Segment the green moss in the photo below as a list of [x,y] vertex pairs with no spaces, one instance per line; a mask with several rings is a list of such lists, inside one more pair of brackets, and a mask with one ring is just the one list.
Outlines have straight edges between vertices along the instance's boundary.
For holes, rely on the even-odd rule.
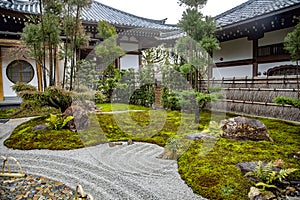
[[[274,139],[274,143],[263,141],[256,142],[252,141],[242,142],[220,138],[213,147],[211,151],[206,156],[202,157],[198,154],[202,147],[202,142],[196,141],[190,147],[180,158],[178,162],[179,171],[182,177],[193,190],[203,196],[210,199],[248,199],[247,194],[253,183],[244,177],[235,165],[241,162],[248,162],[261,160],[267,162],[273,161],[278,159],[282,159],[286,163],[287,167],[299,168],[300,164],[299,160],[292,157],[293,153],[298,152],[300,144],[300,127],[293,124],[277,120],[265,119],[260,119],[268,128],[270,136]],[[298,171],[289,177],[294,180],[300,180],[300,173]]]
[[83,144],[78,135],[78,134],[71,131],[67,129],[63,129],[58,131],[51,130],[43,131],[37,130],[33,131],[32,129],[35,125],[44,124],[46,117],[42,117],[33,119],[20,125],[15,129],[11,135],[3,144],[9,148],[26,150],[35,149],[41,149],[62,150],[69,149],[82,148]]
[[[45,123],[45,117],[35,119],[25,123],[16,128],[11,136],[5,143],[5,145],[12,148],[25,149],[45,148],[52,149],[72,149],[95,145],[111,141],[125,141],[129,139],[136,141],[147,142],[165,146],[167,140],[174,137],[180,140],[182,148],[178,152],[182,154],[178,161],[178,169],[181,176],[190,187],[197,193],[209,199],[248,199],[247,194],[253,183],[244,177],[235,165],[241,162],[248,162],[261,160],[267,162],[281,159],[286,163],[286,167],[299,168],[300,164],[299,159],[292,158],[293,153],[298,152],[300,144],[300,126],[290,123],[272,119],[260,119],[267,127],[270,135],[274,140],[274,142],[259,141],[259,142],[250,141],[242,142],[220,138],[215,142],[210,143],[198,141],[189,141],[182,139],[188,134],[206,129],[211,120],[219,122],[221,119],[232,117],[232,114],[226,115],[220,112],[201,111],[200,124],[194,124],[194,115],[175,111],[151,110],[146,110],[141,112],[136,112],[113,114],[96,114],[90,115],[90,124],[88,129],[78,133],[74,133],[65,129],[61,131],[32,131],[32,127],[36,125]],[[290,179],[296,180],[300,180],[300,170],[290,176]],[[204,148],[211,150],[203,153]]]
[[118,104],[106,103],[104,104],[97,104],[97,107],[102,108],[102,112],[106,112],[125,110],[148,110],[150,109],[143,106],[127,104]]

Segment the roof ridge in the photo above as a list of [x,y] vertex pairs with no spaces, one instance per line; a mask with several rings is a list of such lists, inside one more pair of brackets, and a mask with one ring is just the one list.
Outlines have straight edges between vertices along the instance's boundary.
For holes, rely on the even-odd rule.
[[228,14],[229,13],[231,13],[241,8],[242,7],[243,7],[248,4],[250,4],[255,1],[257,0],[249,0],[233,8],[231,8],[231,9],[224,12],[214,17],[216,19],[220,18]]
[[170,24],[165,24],[165,23],[167,19],[167,18],[159,20],[146,18],[144,17],[142,17],[126,12],[119,9],[117,9],[107,5],[95,0],[92,0],[93,3],[101,4],[103,6],[113,10],[124,14],[130,16],[145,20],[151,22],[163,25],[168,25]]

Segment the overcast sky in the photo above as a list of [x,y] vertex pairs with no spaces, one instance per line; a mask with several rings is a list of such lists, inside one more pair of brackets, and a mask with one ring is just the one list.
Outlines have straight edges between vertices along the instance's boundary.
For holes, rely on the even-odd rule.
[[[167,23],[172,24],[176,24],[181,19],[182,13],[185,8],[179,6],[178,0],[96,0],[102,3],[129,13],[142,17],[154,19],[161,19],[168,18]],[[202,13],[206,15],[215,16],[223,12],[243,3],[248,0],[208,0],[206,6],[202,9]]]

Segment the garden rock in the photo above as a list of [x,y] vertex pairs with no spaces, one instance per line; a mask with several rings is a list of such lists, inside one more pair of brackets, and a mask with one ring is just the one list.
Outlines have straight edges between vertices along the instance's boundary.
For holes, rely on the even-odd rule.
[[250,190],[250,192],[248,194],[249,199],[252,200],[270,200],[277,199],[276,195],[274,194],[270,191],[263,191],[255,187],[251,187]]
[[260,121],[259,120],[242,117],[238,116],[240,117],[229,118],[231,119],[226,119],[221,121],[221,127],[222,131],[221,133],[221,137],[226,138],[238,140],[249,140],[258,141],[263,140],[273,142],[272,138],[269,135],[266,126]]
[[89,100],[86,100],[82,101],[75,101],[71,104],[74,105],[79,106],[83,108],[85,110],[89,112],[95,112],[97,108],[96,104],[95,103],[95,102]]
[[244,163],[239,163],[236,165],[240,170],[243,174],[245,174],[251,171],[253,171],[258,164],[258,162],[242,162]]
[[42,131],[45,130],[49,130],[49,127],[48,126],[44,124],[39,124],[41,125],[37,125],[32,128],[32,131],[38,130]]
[[62,114],[65,116],[71,116],[75,117],[69,122],[68,121],[68,126],[71,130],[76,131],[83,130],[87,128],[89,124],[89,118],[87,113],[86,110],[85,110],[79,106],[75,106],[71,105],[73,106],[68,107],[64,113]]
[[195,133],[185,136],[185,139],[194,140],[209,140],[216,139],[217,137],[210,135],[206,132],[198,132],[200,133]]

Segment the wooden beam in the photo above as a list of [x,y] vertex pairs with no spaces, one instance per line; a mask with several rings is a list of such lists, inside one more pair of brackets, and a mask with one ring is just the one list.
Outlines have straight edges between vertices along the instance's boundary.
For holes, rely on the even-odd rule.
[[225,62],[221,62],[215,63],[217,67],[228,67],[239,66],[248,65],[252,65],[253,62],[252,59],[242,59],[244,60],[229,61]]
[[2,62],[2,54],[1,50],[2,52],[1,47],[0,45],[0,101],[3,101],[4,99],[3,83],[2,76],[2,67],[3,69]]

